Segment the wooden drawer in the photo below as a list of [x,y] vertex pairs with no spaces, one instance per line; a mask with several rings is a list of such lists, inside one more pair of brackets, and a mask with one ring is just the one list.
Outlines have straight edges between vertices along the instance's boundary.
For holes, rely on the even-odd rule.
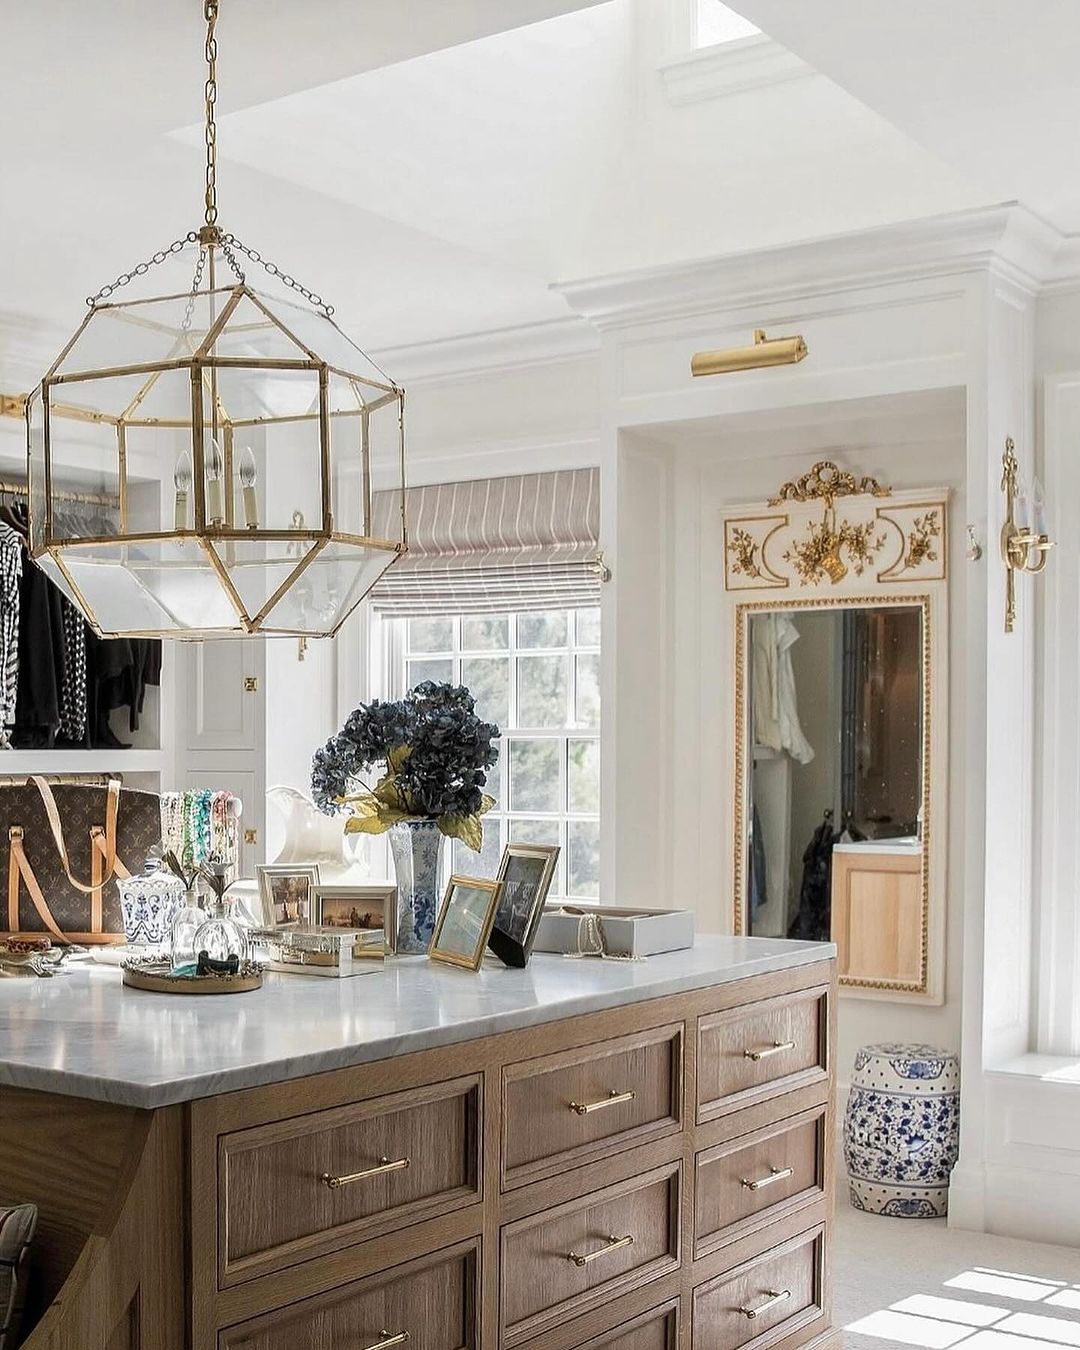
[[481,1079],[472,1076],[223,1135],[218,1143],[220,1278],[223,1287],[390,1229],[395,1230],[477,1200],[481,1189],[478,1155]]
[[502,1171],[503,1189],[516,1187],[681,1129],[682,1059],[683,1027],[677,1024],[508,1066],[503,1072]]
[[680,1164],[674,1163],[505,1226],[501,1231],[500,1305],[504,1344],[515,1344],[678,1268]]
[[696,1259],[754,1231],[824,1193],[826,1105],[697,1153],[695,1160],[694,1193],[694,1255]]
[[825,1289],[825,1229],[823,1224],[776,1247],[693,1290],[692,1337],[693,1350],[761,1350],[824,1319]]
[[827,987],[814,987],[702,1017],[698,1020],[697,1091],[697,1120],[703,1122],[810,1083],[827,1080],[828,1025]]
[[[575,1350],[676,1350],[678,1338],[678,1301],[671,1301],[640,1315],[599,1336],[575,1344]],[[541,1350],[539,1341],[535,1350]]]
[[421,1260],[264,1315],[222,1331],[218,1340],[219,1350],[354,1350],[412,1346],[419,1350],[477,1350],[478,1254],[476,1242],[458,1248],[431,1254]]

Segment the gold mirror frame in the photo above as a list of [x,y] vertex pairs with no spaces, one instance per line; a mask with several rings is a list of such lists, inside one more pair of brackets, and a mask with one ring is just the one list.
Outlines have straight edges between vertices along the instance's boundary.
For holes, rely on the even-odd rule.
[[944,996],[944,958],[948,731],[947,524],[948,493],[945,489],[894,492],[873,478],[858,477],[826,461],[785,486],[766,504],[731,508],[722,515],[725,605],[732,614],[735,687],[731,797],[733,808],[733,932],[747,934],[747,837],[750,783],[748,669],[749,619],[756,613],[918,607],[921,612],[921,789],[922,825],[920,955],[918,980],[862,978],[840,974],[841,989],[858,997],[941,1004]]

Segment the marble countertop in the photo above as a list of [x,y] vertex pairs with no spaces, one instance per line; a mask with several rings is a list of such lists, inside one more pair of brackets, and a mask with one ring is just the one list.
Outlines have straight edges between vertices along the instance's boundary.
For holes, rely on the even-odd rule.
[[641,962],[573,960],[538,952],[524,971],[486,963],[478,974],[418,958],[391,959],[380,972],[342,980],[268,973],[262,990],[236,995],[185,997],[126,989],[117,968],[85,964],[52,979],[0,979],[0,1083],[146,1108],[153,1108],[404,1054],[824,960],[836,954],[832,944],[757,938],[699,936],[693,949],[650,957]]

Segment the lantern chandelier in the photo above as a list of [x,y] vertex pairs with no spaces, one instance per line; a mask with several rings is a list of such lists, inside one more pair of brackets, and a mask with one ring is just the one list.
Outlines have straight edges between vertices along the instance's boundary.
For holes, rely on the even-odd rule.
[[[333,323],[333,307],[218,225],[215,122],[218,0],[205,0],[205,223],[89,297],[85,320],[27,402],[30,530],[32,555],[101,635],[213,638],[247,634],[332,636],[404,548],[404,392]],[[159,275],[185,262],[184,282],[153,298],[117,298],[127,285],[156,268]],[[245,265],[273,277],[282,293],[268,294],[248,281]]]

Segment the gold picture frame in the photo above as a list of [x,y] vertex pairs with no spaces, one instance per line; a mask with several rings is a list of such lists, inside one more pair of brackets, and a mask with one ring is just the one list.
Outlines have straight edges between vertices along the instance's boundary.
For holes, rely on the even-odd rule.
[[502,892],[502,881],[455,875],[450,878],[428,950],[429,959],[475,971],[480,970]]
[[494,922],[488,943],[490,949],[508,966],[522,969],[528,962],[561,851],[559,845],[541,845],[511,841],[505,845],[496,879],[503,884]]
[[320,884],[315,889],[313,903],[313,922],[316,927],[344,929],[351,928],[361,931],[379,931],[379,926],[370,921],[374,915],[381,914],[385,950],[393,954],[396,944],[397,908],[397,887],[393,883],[363,884]]

